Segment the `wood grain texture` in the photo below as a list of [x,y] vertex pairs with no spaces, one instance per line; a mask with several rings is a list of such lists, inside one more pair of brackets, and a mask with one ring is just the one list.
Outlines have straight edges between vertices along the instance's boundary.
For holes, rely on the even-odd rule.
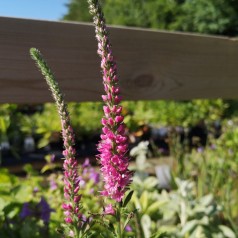
[[[216,37],[156,31],[141,29],[118,27],[109,27],[113,51],[118,64],[121,89],[124,100],[145,100],[168,99],[182,100],[196,98],[238,98],[238,44],[236,40],[223,37]],[[94,34],[94,27],[88,24],[43,21],[0,17],[0,103],[38,103],[52,101],[49,91],[40,73],[29,56],[29,48],[34,47],[39,49],[45,57],[52,69],[65,95],[67,101],[100,101],[103,90],[100,69],[100,60],[96,53],[97,45]]]

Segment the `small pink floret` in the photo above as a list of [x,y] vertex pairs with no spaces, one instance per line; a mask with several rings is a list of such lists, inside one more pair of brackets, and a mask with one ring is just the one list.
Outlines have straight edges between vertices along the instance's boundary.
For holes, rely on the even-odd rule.
[[115,211],[112,205],[113,204],[111,204],[107,205],[104,209],[104,214],[110,215],[114,215],[115,213]]

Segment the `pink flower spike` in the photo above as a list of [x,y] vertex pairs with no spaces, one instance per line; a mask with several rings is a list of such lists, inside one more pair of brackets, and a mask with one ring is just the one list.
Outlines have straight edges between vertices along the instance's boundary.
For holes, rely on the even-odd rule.
[[[95,26],[96,38],[98,42],[98,51],[101,58],[101,67],[103,74],[103,81],[105,93],[102,97],[105,104],[103,108],[104,114],[105,115],[102,121],[103,126],[102,131],[101,140],[98,145],[99,157],[101,165],[101,170],[104,183],[104,190],[100,193],[104,196],[109,197],[118,202],[121,201],[131,181],[132,175],[128,168],[129,160],[125,155],[128,149],[127,140],[125,133],[125,126],[123,122],[124,118],[121,114],[122,108],[119,104],[121,100],[120,91],[118,83],[117,70],[117,66],[112,53],[111,45],[109,41],[107,28],[105,22],[104,16],[98,1],[88,0],[90,12],[93,16]],[[105,213],[110,214],[115,214],[111,204],[105,208]]]
[[[76,157],[76,150],[74,149],[75,141],[73,130],[70,122],[70,118],[66,103],[65,103],[63,94],[62,94],[58,84],[50,70],[47,64],[38,50],[32,48],[30,51],[32,57],[36,62],[43,74],[51,91],[57,107],[61,122],[62,129],[62,133],[64,148],[63,154],[65,158],[63,165],[64,171],[64,196],[65,200],[62,206],[65,212],[65,222],[71,224],[64,228],[68,238],[69,227],[77,230],[79,222],[74,218],[78,215],[74,210],[81,210],[81,205],[77,203],[77,205],[73,200],[77,194],[74,193],[79,191],[77,185],[78,183],[78,165]],[[100,46],[102,51],[104,46],[101,42],[97,42],[102,45]],[[106,64],[106,57],[103,62]]]

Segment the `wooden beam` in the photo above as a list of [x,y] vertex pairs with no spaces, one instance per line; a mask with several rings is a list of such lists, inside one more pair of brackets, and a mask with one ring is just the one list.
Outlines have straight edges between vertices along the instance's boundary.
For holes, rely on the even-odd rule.
[[[218,37],[140,29],[120,27],[109,27],[114,54],[118,63],[121,91],[125,100],[142,100],[171,99],[182,100],[196,98],[215,98],[219,97],[232,99],[238,97],[238,44],[236,40],[223,37]],[[55,74],[66,96],[67,101],[99,101],[103,92],[102,81],[100,73],[100,60],[96,53],[96,42],[94,34],[94,27],[90,24],[42,21],[0,17],[0,103],[38,103],[52,101],[45,82],[29,55],[29,49],[34,46],[42,52]]]

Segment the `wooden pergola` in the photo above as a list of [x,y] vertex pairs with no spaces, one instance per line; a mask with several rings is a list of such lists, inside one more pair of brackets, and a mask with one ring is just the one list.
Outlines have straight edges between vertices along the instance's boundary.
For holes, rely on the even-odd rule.
[[[238,43],[236,39],[231,38],[182,33],[176,33],[161,31],[121,27],[109,27],[113,51],[118,64],[121,90],[124,100],[145,100],[168,99],[182,100],[196,98],[238,98]],[[94,26],[90,24],[66,22],[54,22],[0,17],[0,24],[0,103],[40,103],[52,101],[51,97],[46,84],[30,57],[29,50],[33,46],[39,49],[45,57],[55,74],[65,94],[67,101],[99,101],[103,92],[102,81],[100,73],[100,60],[96,53],[97,45],[94,34]]]

